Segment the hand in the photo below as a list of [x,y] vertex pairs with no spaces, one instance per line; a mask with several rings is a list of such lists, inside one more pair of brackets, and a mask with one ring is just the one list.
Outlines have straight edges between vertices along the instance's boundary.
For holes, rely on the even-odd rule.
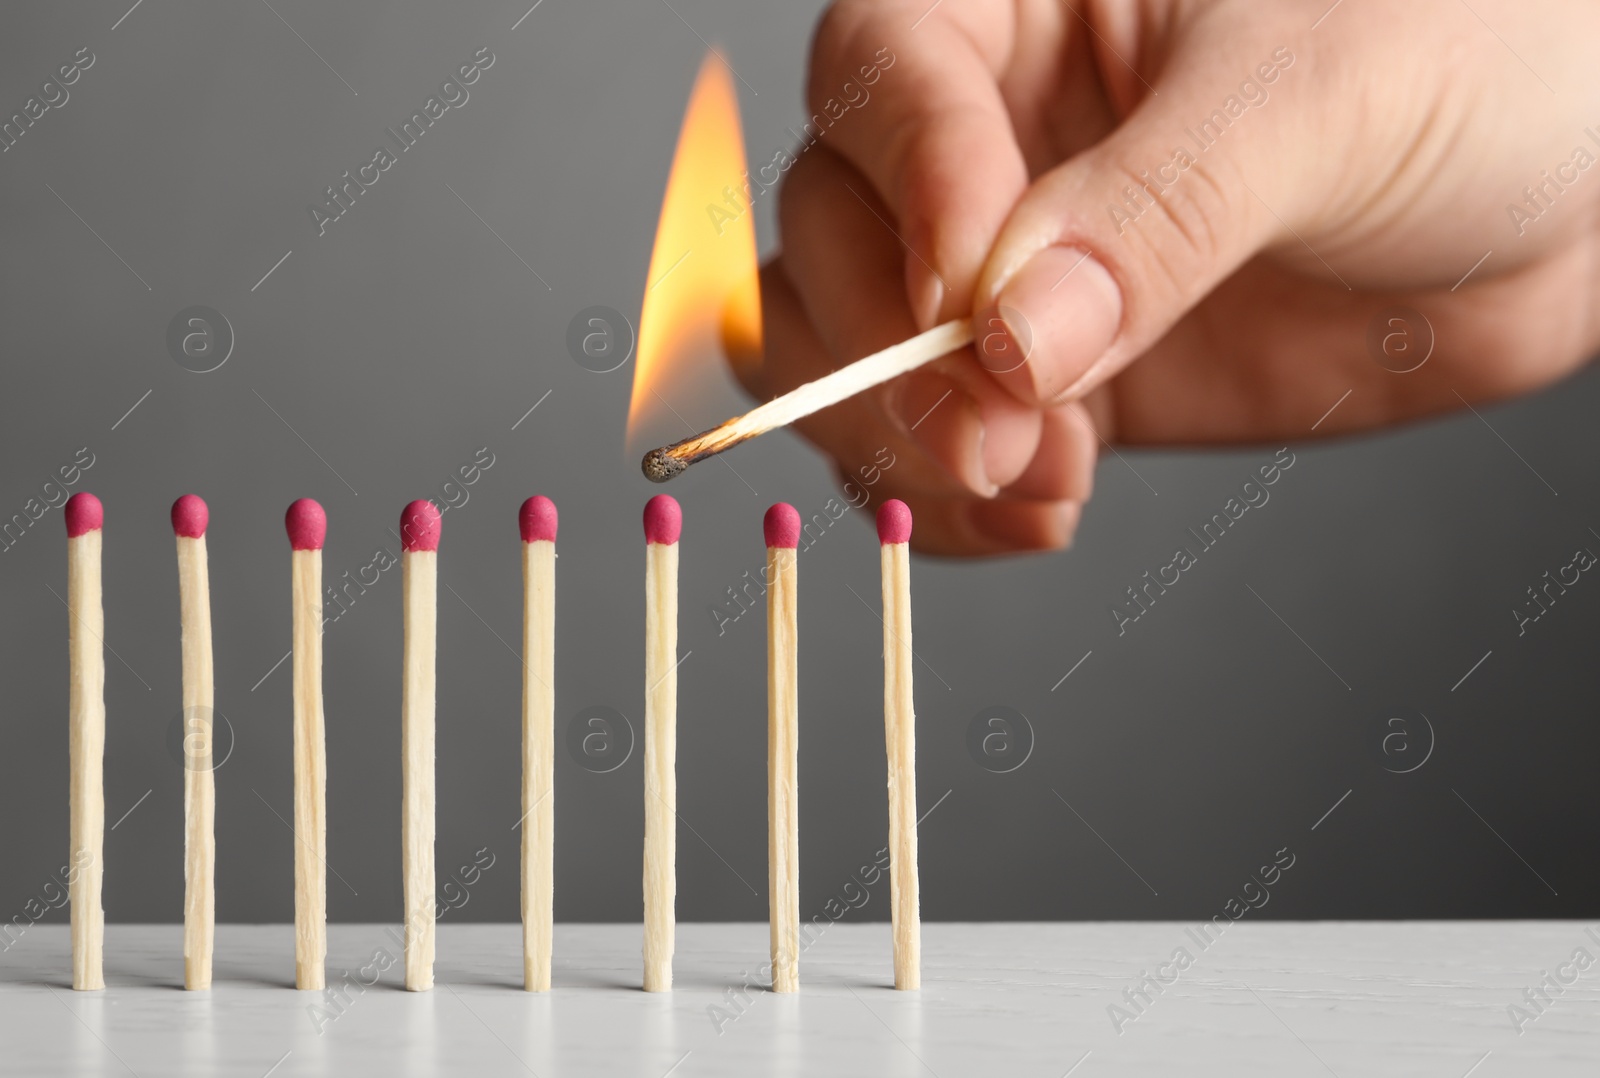
[[[781,196],[782,254],[762,270],[765,356],[736,367],[750,392],[766,399],[947,319],[974,312],[1001,350],[988,358],[967,350],[810,418],[800,429],[849,472],[888,444],[898,459],[878,490],[912,504],[919,549],[946,554],[995,554],[1065,546],[1089,495],[1100,445],[1207,445],[1302,438],[1342,396],[1316,436],[1376,427],[1534,389],[1574,370],[1600,341],[1595,311],[1600,160],[1600,73],[1588,52],[1600,31],[1600,6],[1578,0],[1344,0],[1317,22],[1331,0],[940,0],[839,0],[821,21],[810,65],[809,103],[821,133],[787,173]],[[1382,311],[1398,304],[1423,312],[1438,343],[1420,370],[1395,374],[1369,355],[1368,330]],[[1004,348],[1026,344],[1026,362],[1008,371]]]

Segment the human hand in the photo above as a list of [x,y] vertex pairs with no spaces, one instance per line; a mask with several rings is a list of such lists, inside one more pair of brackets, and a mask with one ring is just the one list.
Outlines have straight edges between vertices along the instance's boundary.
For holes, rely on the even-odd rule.
[[[1089,495],[1100,445],[1211,445],[1304,437],[1333,404],[1316,435],[1352,432],[1526,391],[1573,371],[1600,342],[1595,312],[1600,144],[1600,76],[1587,53],[1600,28],[1600,8],[1580,0],[1445,0],[1306,2],[1208,0],[837,0],[816,33],[808,94],[822,136],[790,168],[781,195],[782,254],[763,269],[764,357],[735,367],[750,392],[767,399],[939,322],[974,312],[993,351],[966,350],[809,418],[799,428],[849,472],[887,444],[897,454],[884,491],[912,504],[919,548],[945,554],[995,554],[1065,546]],[[1401,304],[1423,312],[1438,341],[1429,362],[1408,374],[1391,373],[1369,355],[1368,330],[1382,311]],[[1026,363],[1007,360],[1026,341]],[[835,120],[841,95],[855,104]]]

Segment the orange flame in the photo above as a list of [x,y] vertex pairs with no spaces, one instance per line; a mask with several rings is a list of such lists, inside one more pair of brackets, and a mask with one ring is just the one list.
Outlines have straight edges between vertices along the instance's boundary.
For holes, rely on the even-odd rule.
[[[746,165],[736,92],[727,67],[710,51],[702,62],[687,108],[665,192],[642,305],[637,354],[628,423],[629,443],[633,443],[646,420],[661,419],[665,440],[675,440],[698,430],[685,423],[721,421],[726,414],[706,414],[708,379],[725,381],[715,364],[705,364],[700,358],[721,346],[737,357],[759,353],[762,337],[754,221],[744,176]],[[674,409],[667,396],[693,401]]]

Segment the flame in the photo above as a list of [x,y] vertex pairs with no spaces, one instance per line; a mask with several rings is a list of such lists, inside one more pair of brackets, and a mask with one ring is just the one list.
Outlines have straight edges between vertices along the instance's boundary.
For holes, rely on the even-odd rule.
[[[747,192],[745,154],[736,93],[728,68],[710,51],[702,62],[687,108],[665,192],[642,305],[637,354],[628,423],[628,441],[633,444],[646,420],[659,419],[666,424],[666,441],[696,432],[690,421],[716,422],[725,414],[706,415],[706,397],[719,395],[707,380],[727,381],[718,364],[706,364],[701,357],[720,346],[739,359],[759,353],[762,337],[754,215]],[[692,388],[692,402],[676,409],[665,400],[669,395],[684,400]]]

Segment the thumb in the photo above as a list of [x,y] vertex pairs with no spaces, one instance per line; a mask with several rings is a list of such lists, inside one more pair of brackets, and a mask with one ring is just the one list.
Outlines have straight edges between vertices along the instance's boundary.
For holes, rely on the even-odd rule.
[[1176,55],[1154,92],[1108,138],[1036,180],[1013,211],[990,253],[976,292],[977,357],[1010,391],[1027,403],[1042,404],[1077,398],[1112,376],[1156,342],[1209,291],[1288,227],[1267,202],[1288,201],[1288,171],[1282,163],[1296,159],[1288,140],[1307,126],[1291,115],[1295,56],[1287,47],[1227,42],[1224,48],[1192,38]]

